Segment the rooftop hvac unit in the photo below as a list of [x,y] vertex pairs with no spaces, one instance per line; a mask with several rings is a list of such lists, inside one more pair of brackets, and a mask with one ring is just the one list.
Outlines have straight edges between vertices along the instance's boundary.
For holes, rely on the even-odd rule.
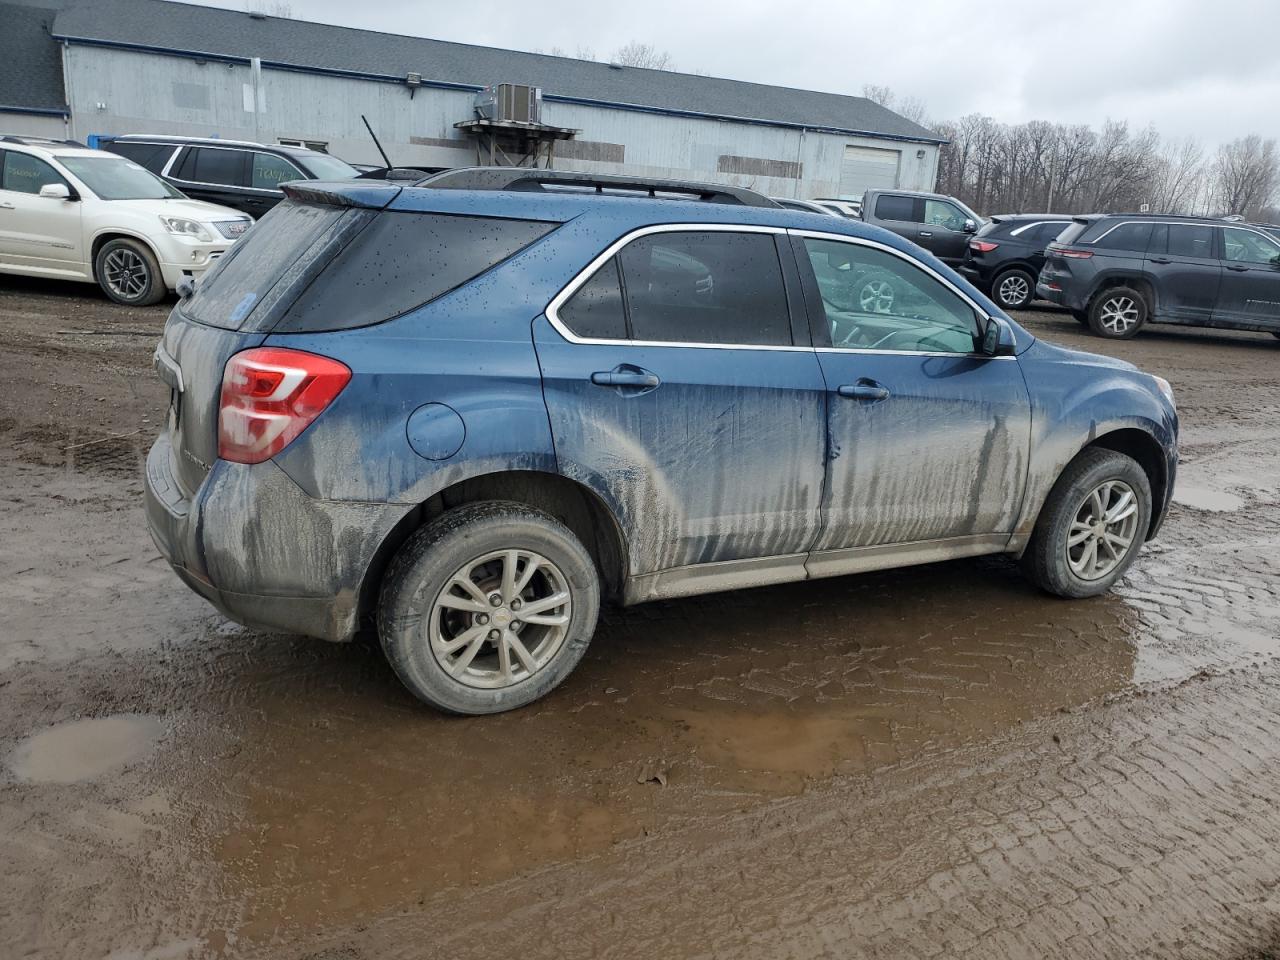
[[485,88],[476,95],[475,108],[478,116],[490,120],[541,123],[542,92],[540,88],[508,83],[499,83]]

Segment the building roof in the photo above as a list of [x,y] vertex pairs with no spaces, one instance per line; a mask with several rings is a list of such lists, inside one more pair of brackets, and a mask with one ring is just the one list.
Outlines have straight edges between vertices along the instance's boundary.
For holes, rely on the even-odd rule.
[[15,110],[19,112],[46,113],[64,115],[66,111],[62,66],[59,45],[50,37],[50,27],[56,11],[40,6],[0,2],[0,23],[4,23],[4,30],[0,32],[0,93],[0,112]]
[[72,4],[58,13],[52,31],[57,39],[237,61],[259,56],[266,67],[307,70],[399,82],[409,73],[421,74],[424,84],[474,90],[500,81],[542,87],[545,100],[618,107],[681,115],[692,115],[927,142],[945,142],[938,135],[865,98],[778,87],[726,79],[639,68],[356,29],[161,0],[69,0]]

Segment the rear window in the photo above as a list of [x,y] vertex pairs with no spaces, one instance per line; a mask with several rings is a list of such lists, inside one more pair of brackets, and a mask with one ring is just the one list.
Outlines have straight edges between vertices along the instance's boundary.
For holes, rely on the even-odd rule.
[[915,203],[914,198],[888,195],[877,198],[875,214],[878,219],[886,220],[911,222],[915,220],[913,213]]
[[555,229],[558,223],[424,213],[388,211],[379,214],[355,240],[342,250],[300,296],[276,329],[281,332],[312,332],[353,328],[378,323],[401,315],[442,296],[501,263]]
[[286,200],[279,204],[254,225],[200,281],[194,294],[180,305],[181,313],[198,322],[228,329],[246,329],[248,319],[259,312],[277,284],[289,274],[315,260],[324,245],[321,241],[344,221],[368,219],[372,212]]

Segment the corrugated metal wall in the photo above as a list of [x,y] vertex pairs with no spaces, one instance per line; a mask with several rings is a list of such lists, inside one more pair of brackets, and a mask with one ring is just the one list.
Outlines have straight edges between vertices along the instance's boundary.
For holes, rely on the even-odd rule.
[[66,122],[62,117],[48,116],[0,111],[0,133],[21,136],[43,137],[53,139],[61,139],[68,136]]
[[[477,162],[473,145],[452,128],[455,122],[472,118],[472,93],[420,87],[411,100],[408,88],[386,83],[266,69],[261,73],[262,110],[254,109],[248,66],[72,44],[66,50],[66,88],[72,111],[72,135],[82,139],[91,134],[164,133],[267,141],[290,138],[328,142],[330,152],[352,162],[380,162],[359,118],[364,113],[396,163],[459,167]],[[833,135],[775,127],[549,102],[544,105],[544,122],[582,130],[575,142],[560,145],[556,167],[597,172],[709,180],[750,187],[774,196],[841,196],[841,173],[847,145],[901,151],[898,187],[931,190],[936,175],[937,147],[932,145]]]

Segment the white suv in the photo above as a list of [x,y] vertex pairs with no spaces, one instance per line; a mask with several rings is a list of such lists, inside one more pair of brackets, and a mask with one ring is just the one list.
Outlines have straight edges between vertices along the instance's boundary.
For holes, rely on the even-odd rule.
[[237,210],[187,198],[182,193],[129,159],[69,142],[0,135],[0,273],[15,274],[97,282],[110,299],[129,306],[157,303],[185,277],[196,279],[252,225],[252,219]]

